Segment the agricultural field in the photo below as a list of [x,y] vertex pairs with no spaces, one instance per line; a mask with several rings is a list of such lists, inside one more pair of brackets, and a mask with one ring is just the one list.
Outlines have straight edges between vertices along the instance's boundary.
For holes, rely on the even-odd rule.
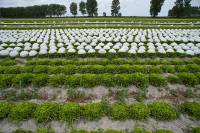
[[0,20],[0,126],[0,132],[5,133],[118,133],[200,133],[200,19],[134,18],[115,18],[71,18],[27,19],[4,19]]

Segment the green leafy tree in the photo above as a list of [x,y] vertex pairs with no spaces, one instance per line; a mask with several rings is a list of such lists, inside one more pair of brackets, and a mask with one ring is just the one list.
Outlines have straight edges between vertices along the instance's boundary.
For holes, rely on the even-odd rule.
[[190,16],[200,16],[200,7],[191,7],[190,12]]
[[103,16],[106,17],[107,16],[105,11],[104,13],[103,11]]
[[192,10],[191,4],[191,0],[176,0],[174,7],[170,10],[169,9],[168,16],[179,17],[187,17],[191,16]]
[[86,3],[82,1],[81,1],[79,5],[79,10],[83,16],[87,13],[86,10]]
[[161,8],[164,2],[164,0],[151,0],[150,4],[151,2],[150,11],[151,16],[155,17],[159,15],[158,14],[161,10]]
[[184,0],[176,0],[174,8],[174,14],[176,17],[180,17],[183,16],[184,6]]
[[63,5],[53,4],[49,4],[51,5],[39,5],[24,7],[12,7],[4,8],[0,8],[1,13],[1,17],[8,18],[43,18],[48,16],[50,17],[54,16],[58,16],[58,17],[65,14],[66,12],[66,7]]
[[89,16],[94,17],[92,16],[96,16],[99,14],[97,13],[98,7],[97,9],[98,4],[96,0],[87,0],[86,7],[87,11]]
[[112,2],[111,11],[111,15],[114,16],[119,16],[120,7],[120,3],[119,0],[113,0]]
[[73,16],[76,16],[77,14],[77,3],[73,2],[72,2],[70,6],[70,11]]
[[191,0],[184,0],[184,16],[190,16],[191,12]]

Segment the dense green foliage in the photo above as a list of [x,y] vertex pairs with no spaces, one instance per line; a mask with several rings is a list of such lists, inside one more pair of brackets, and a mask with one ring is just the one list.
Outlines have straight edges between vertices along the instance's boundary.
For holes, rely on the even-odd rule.
[[35,75],[32,81],[32,85],[36,87],[41,87],[46,85],[48,81],[49,76],[46,74],[37,74],[39,75]]
[[66,76],[64,74],[60,74],[58,75],[53,75],[49,77],[48,84],[51,86],[55,87],[59,87],[63,85],[64,85]]
[[133,132],[134,133],[152,133],[150,132],[140,128],[136,128]]
[[87,12],[89,16],[94,17],[92,16],[96,16],[99,14],[97,12],[98,8],[98,6],[97,8],[98,4],[96,0],[87,0],[86,5]]
[[[92,65],[84,65],[86,64],[81,65],[77,64],[78,65],[73,64],[72,66],[71,64],[60,66],[50,66],[46,65],[30,66],[10,66],[4,67],[6,66],[0,66],[0,74],[13,74],[28,73],[39,74],[43,73],[54,74],[58,74],[62,73],[67,75],[72,74],[81,73],[79,74],[86,73],[98,74],[109,73],[115,74],[130,73],[140,73],[149,74],[153,73],[157,74],[162,73],[185,73],[183,72],[191,73],[195,73],[200,72],[200,66],[192,64],[184,65],[171,66],[167,65],[158,66],[152,65],[131,65],[131,61],[130,64],[117,65],[117,61],[115,65],[111,64],[107,65],[102,64],[106,62],[104,62],[100,63],[103,65],[95,65],[91,62]],[[36,64],[40,64],[43,62],[40,62]]]
[[91,103],[93,104],[88,104],[84,106],[84,115],[86,119],[91,120],[96,120],[100,119],[103,115],[102,105],[99,103]]
[[129,117],[132,119],[139,120],[143,120],[149,117],[150,112],[149,109],[145,104],[141,103],[135,103],[137,104],[133,104],[128,107]]
[[[15,121],[21,121],[33,118],[39,123],[45,123],[54,120],[61,120],[71,124],[72,123],[82,118],[87,120],[92,121],[98,120],[105,116],[107,116],[114,120],[124,120],[128,119],[139,120],[145,120],[150,116],[158,120],[173,120],[178,118],[178,114],[175,108],[168,104],[164,102],[157,101],[149,104],[148,106],[143,103],[137,103],[129,105],[122,103],[116,103],[112,104],[108,103],[102,101],[101,103],[94,103],[82,105],[75,103],[59,104],[51,102],[44,103],[39,105],[39,104],[24,102],[20,103],[16,103],[0,102],[0,119],[10,118]],[[200,119],[199,112],[200,108],[200,104],[195,102],[184,102],[186,103],[178,104],[178,108],[182,113],[186,113],[190,116],[196,119]]]
[[193,129],[189,132],[192,133],[200,133],[200,127],[196,127],[192,128]]
[[26,130],[18,129],[13,132],[14,133],[32,133],[34,132]]
[[12,80],[14,81],[12,81],[14,86],[17,87],[25,87],[29,86],[32,82],[33,75],[29,73],[21,73],[23,74],[16,75],[16,77]]
[[170,10],[169,9],[168,16],[177,17],[195,17],[200,15],[200,8],[198,7],[192,7],[191,5],[191,1],[193,0],[176,0],[175,3],[174,7]]
[[55,87],[60,87],[64,85],[70,87],[74,88],[79,87],[83,87],[88,88],[98,86],[100,85],[108,87],[120,86],[121,87],[127,87],[133,85],[141,89],[145,89],[150,85],[148,84],[158,87],[162,87],[166,86],[168,82],[174,84],[174,83],[178,83],[183,84],[189,86],[194,86],[199,84],[199,79],[198,74],[185,73],[181,73],[176,75],[169,75],[166,79],[163,75],[157,74],[151,74],[149,75],[140,73],[128,74],[115,74],[117,75],[109,74],[78,74],[68,75],[60,74],[56,75],[38,74],[22,73],[20,74],[0,74],[0,88],[3,89],[13,86],[17,88],[20,87],[26,87],[32,85],[35,87],[40,87],[48,85]]
[[159,129],[154,132],[155,133],[174,133],[172,131],[164,129]]
[[176,75],[170,75],[166,77],[168,78],[167,79],[169,83],[176,84],[180,82],[179,79],[180,78]]
[[8,58],[6,59],[0,60],[0,66],[12,66],[17,64],[16,61]]
[[[25,66],[11,66],[7,63],[8,66],[0,65],[0,88],[5,89],[13,86],[16,87],[25,87],[29,86],[40,87],[48,85],[55,87],[60,87],[64,85],[72,88],[77,87],[83,87],[88,88],[100,85],[108,87],[118,86],[123,87],[127,87],[133,85],[139,88],[143,89],[147,88],[149,84],[157,87],[163,87],[167,85],[167,81],[173,84],[184,84],[188,86],[194,86],[200,84],[200,66],[200,58],[182,59],[134,59],[136,60],[128,59],[105,59],[95,60],[90,58],[86,60],[75,59],[65,60],[51,59],[53,60],[46,59],[32,60],[28,60]],[[161,74],[170,73],[168,76],[161,75]],[[14,62],[13,60],[9,60],[6,62]]]
[[58,104],[54,103],[46,103],[44,104],[43,104],[37,107],[35,112],[34,115],[34,116],[37,121],[37,122],[42,123],[57,119],[58,119],[59,115],[60,107]]
[[111,15],[114,16],[119,16],[119,15],[120,11],[119,13],[120,9],[120,1],[118,0],[113,0],[112,2],[111,11]]
[[[168,59],[146,59],[140,58],[128,59],[130,58],[125,59],[121,59],[115,58],[111,59],[103,58],[99,60],[93,59],[94,58],[89,58],[86,60],[85,60],[75,58],[63,60],[55,59],[33,59],[27,60],[26,65],[43,65],[54,66],[71,65],[69,64],[78,66],[81,65],[112,65],[110,64],[117,65],[121,65],[125,64],[134,65],[177,65],[182,65],[195,64],[200,65],[200,60],[199,58],[179,59],[174,58]],[[3,66],[2,63],[1,66]],[[163,70],[165,70],[164,67]],[[4,63],[3,60],[2,62]],[[13,61],[12,59],[11,61]]]
[[83,1],[81,1],[79,5],[79,10],[83,16],[84,15],[87,13],[86,10],[86,3]]
[[7,102],[0,102],[0,120],[8,117],[8,113],[9,115],[12,107],[12,104]]
[[119,131],[111,129],[108,129],[103,132],[105,133],[121,133],[121,131]]
[[56,133],[54,131],[50,129],[41,128],[37,130],[36,133]]
[[73,2],[70,4],[70,11],[73,16],[76,16],[77,14],[77,3]]
[[15,75],[7,74],[5,75],[0,75],[0,89],[4,88],[2,89],[7,88],[8,88],[12,86],[13,85],[13,81],[15,77]]
[[199,85],[200,83],[200,72],[199,72],[194,75],[197,77],[198,83]]
[[[47,82],[47,79],[50,86],[51,85],[55,87],[57,86],[61,86],[65,83],[66,86],[73,87],[92,87],[100,85],[111,87],[114,86],[126,86],[135,85],[138,87],[144,88],[148,86],[148,76],[143,74],[127,74],[126,77],[122,77],[126,75],[120,75],[104,74],[99,75],[91,74],[69,75],[66,76],[60,75],[49,76],[43,75],[45,77],[38,77],[38,75],[26,74],[19,74],[13,77],[17,77],[13,79],[10,80],[12,81],[5,85],[4,81],[0,86],[8,87],[12,85],[13,85],[16,87],[25,87],[31,85],[34,81],[34,85],[40,86],[44,86]],[[35,77],[34,80],[31,78]],[[40,82],[40,83],[37,82],[41,81]]]
[[37,106],[36,104],[32,103],[25,103],[27,102],[19,104],[18,104],[12,108],[10,114],[9,113],[9,118],[11,118],[13,120],[20,121],[29,119],[33,117],[33,114]]
[[111,109],[110,114],[111,118],[115,120],[124,120],[128,118],[128,115],[127,106],[122,104],[114,104]]
[[198,84],[198,80],[196,76],[194,74],[186,73],[181,73],[176,76],[178,76],[181,83],[182,84],[184,84],[188,86],[194,86]]
[[79,130],[73,130],[69,133],[88,133],[88,131],[81,129]]
[[159,87],[166,86],[167,84],[167,82],[165,78],[161,75],[156,74],[152,74],[150,75],[149,76],[149,83],[154,86]]
[[65,104],[61,109],[60,114],[60,119],[65,121],[69,123],[72,123],[77,120],[80,119],[81,115],[82,117],[82,110],[80,105],[76,103],[67,103],[69,104]]
[[[93,131],[89,131],[82,129],[74,129],[69,132],[70,133],[130,133],[127,131],[121,130],[123,131],[113,129],[109,129],[98,131],[100,130]],[[165,129],[157,129],[157,130],[153,132],[149,131],[144,130],[146,129],[139,128],[135,128],[132,133],[173,133],[172,131]],[[34,133],[54,133],[54,131],[52,129],[40,128]],[[26,130],[18,129],[13,132],[14,133],[33,133],[32,131]],[[199,133],[198,130],[199,132],[199,128],[193,128],[193,130],[189,133]]]
[[161,10],[161,8],[164,2],[164,0],[151,0],[150,4],[151,2],[150,11],[151,16],[156,17]]
[[40,18],[50,16],[59,16],[64,15],[66,11],[66,7],[63,5],[53,4],[49,4],[51,5],[39,5],[24,7],[14,7],[4,8],[0,8],[1,14],[2,17],[7,18]]
[[178,116],[177,112],[171,105],[164,102],[155,102],[150,104],[149,103],[150,114],[152,117],[158,120],[173,120],[177,118]]
[[200,103],[198,102],[184,102],[186,103],[182,103],[180,106],[180,111],[189,115],[193,117],[194,118],[199,120],[200,118],[200,112],[199,114],[200,110]]

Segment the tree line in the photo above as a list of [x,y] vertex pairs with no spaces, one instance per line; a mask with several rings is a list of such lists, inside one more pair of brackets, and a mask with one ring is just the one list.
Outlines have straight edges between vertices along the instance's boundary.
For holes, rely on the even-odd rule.
[[[193,0],[176,0],[174,4],[174,7],[168,12],[168,16],[173,17],[191,17],[200,16],[200,8],[198,7],[192,7],[191,5],[191,1]],[[87,2],[86,3],[82,1],[79,5],[79,9],[81,13],[83,16],[88,13],[89,16],[98,16],[97,9],[98,11],[97,5],[98,7],[98,4],[96,0],[87,0]],[[153,17],[157,17],[160,12],[165,0],[151,0],[150,3],[150,15]],[[111,16],[115,16],[114,17],[118,16],[122,16],[122,14],[120,12],[120,1],[118,0],[112,0],[111,11]],[[75,16],[77,15],[77,3],[73,2],[72,4],[71,2],[70,9],[71,13]],[[106,12],[103,12],[103,16],[106,16]]]
[[[52,17],[54,16],[59,17],[65,15],[67,11],[66,6],[57,4],[51,4],[49,5],[39,5],[24,7],[16,7],[0,8],[0,17],[7,18],[35,18]],[[98,16],[98,5],[97,0],[87,0],[86,2],[82,1],[79,4],[79,10],[82,15],[85,16],[86,14],[91,17],[96,16]],[[121,16],[121,13],[119,12],[120,8],[120,4],[119,0],[113,0],[112,4],[111,11],[112,16]],[[78,13],[78,4],[74,2],[73,1],[70,5],[70,13],[75,17]],[[104,11],[103,16],[106,16],[106,14]]]
[[[0,17],[17,18],[23,18],[50,17],[55,16],[57,17],[65,15],[67,9],[64,5],[52,4],[48,5],[38,5],[26,7],[18,7],[0,8]],[[200,16],[200,8],[198,7],[192,7],[191,4],[191,0],[176,0],[173,8],[169,10],[168,15],[168,16],[173,17],[189,17]],[[89,17],[98,16],[98,5],[97,0],[87,0],[86,2],[82,1],[80,3],[72,2],[70,5],[70,12],[74,17],[78,15],[78,7],[79,5],[79,10],[82,15],[83,16],[88,15]],[[150,15],[153,17],[157,17],[160,12],[165,0],[151,0],[150,3]],[[112,0],[111,11],[111,16],[117,17],[118,16],[122,16],[122,15],[120,11],[120,0]],[[106,12],[103,12],[103,16],[106,16]]]
[[[170,17],[179,17],[177,18],[184,17],[193,17],[200,16],[200,8],[198,7],[192,7],[191,5],[191,1],[193,0],[176,0],[172,9],[169,10],[168,15]],[[151,16],[156,17],[161,10],[163,4],[165,0],[151,0],[151,4],[150,11]]]
[[66,7],[63,5],[55,4],[51,4],[49,5],[39,5],[24,7],[14,7],[4,8],[0,8],[0,15],[1,17],[10,18],[41,18],[49,16],[49,17],[56,16],[58,17],[64,15],[66,12]]
[[189,17],[196,16],[200,16],[200,8],[198,7],[192,7],[191,4],[191,0],[176,0],[175,5],[170,11],[169,9],[168,16],[177,17]]

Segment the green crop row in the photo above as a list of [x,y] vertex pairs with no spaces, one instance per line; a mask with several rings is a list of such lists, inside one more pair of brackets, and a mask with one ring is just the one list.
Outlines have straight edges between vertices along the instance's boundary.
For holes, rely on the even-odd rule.
[[165,18],[167,17],[161,18],[152,18],[146,17],[148,18],[142,17],[144,18],[138,17],[128,17],[122,16],[124,17],[92,17],[94,18],[79,17],[73,18],[75,17],[61,18],[52,18],[28,19],[2,19],[1,21],[5,23],[32,23],[39,22],[37,23],[48,22],[62,23],[69,22],[140,22],[138,23],[145,22],[152,22],[156,23],[156,22],[173,23],[188,23],[192,22],[194,23],[199,21],[199,19],[197,18]]
[[[104,131],[100,130],[96,131],[87,131],[83,129],[75,130],[73,130],[69,133],[173,133],[172,131],[165,129],[158,129],[153,132],[144,130],[145,129],[137,128],[135,129],[131,132],[119,131],[111,129],[108,129]],[[56,132],[51,129],[39,128],[41,129],[38,129],[35,133],[55,133]],[[12,133],[33,133],[35,132],[33,132],[31,131],[19,129],[17,129],[17,130]],[[193,133],[192,131],[191,133]]]
[[188,64],[190,65],[179,65],[175,66],[169,65],[152,66],[148,65],[149,66],[141,65],[104,65],[106,66],[100,65],[82,65],[76,66],[76,65],[56,66],[46,66],[42,65],[26,66],[0,66],[0,74],[13,74],[28,73],[39,74],[43,73],[50,74],[68,74],[66,75],[73,74],[82,74],[86,73],[97,74],[111,73],[110,74],[135,73],[143,73],[147,74],[154,73],[180,73],[184,72],[191,73],[195,73],[200,72],[200,65],[192,64]]
[[79,57],[84,58],[88,57],[105,58],[111,58],[128,57],[134,58],[139,57],[149,57],[147,58],[152,57],[199,57],[199,55],[191,56],[191,55],[176,53],[168,53],[164,54],[158,53],[144,53],[140,54],[140,53],[135,54],[125,53],[108,53],[104,54],[96,53],[91,54],[89,53],[82,55],[76,54],[78,53],[70,54],[71,53],[61,54],[57,53],[55,54],[39,55],[38,56],[38,57],[43,58],[49,57],[50,58],[59,58],[57,57],[62,58],[62,57],[65,58],[72,58]]
[[[184,59],[183,57],[182,59],[178,58],[158,59],[153,59],[133,58],[120,59],[118,58],[108,59],[104,58],[100,59],[89,58],[85,59],[74,58],[70,59],[66,60],[68,59],[33,59],[27,60],[26,65],[49,65],[53,66],[70,65],[112,65],[110,64],[119,65],[127,64],[132,65],[180,65],[195,64],[200,65],[200,59],[198,58],[193,57],[193,58]],[[12,59],[7,58],[5,59],[0,59],[0,66],[11,66],[16,65],[16,61]]]
[[67,60],[63,59],[59,60],[60,59],[32,59],[27,61],[26,64],[27,65],[49,65],[54,66],[69,65],[112,65],[110,64],[119,65],[127,64],[132,65],[183,65],[192,64],[196,64],[200,65],[200,58],[196,58],[182,59],[178,58],[180,59],[173,58],[169,59],[144,59],[140,58],[130,59],[129,58],[125,59],[96,59],[90,58],[86,59],[82,59],[74,58],[76,59],[71,59]]
[[[122,74],[118,75],[106,74],[97,75],[93,74],[70,75],[66,75],[68,76],[62,74],[58,75],[54,75],[50,76],[46,74],[40,74],[34,75],[26,73],[22,73],[24,74],[16,74],[18,75],[10,74],[6,74],[0,75],[0,88],[7,88],[12,86],[17,87],[24,87],[32,85],[36,87],[46,86],[47,84],[51,86],[58,87],[64,85],[71,87],[92,87],[100,85],[111,87],[112,86],[124,86],[135,85],[138,87],[142,88],[146,88],[147,87],[149,83],[149,79],[148,75],[138,73],[134,74]],[[163,82],[165,82],[164,78],[161,76],[163,80]]]
[[144,89],[151,85],[158,87],[162,87],[166,86],[168,82],[174,84],[178,84],[176,83],[183,84],[189,86],[194,86],[200,84],[200,73],[195,74],[185,73],[180,73],[176,75],[170,75],[166,78],[163,76],[159,74],[152,74],[148,75],[139,73],[131,74],[119,74],[115,75],[109,74],[86,74],[64,75],[65,74],[52,75],[50,76],[46,74],[37,74],[35,75],[27,73],[22,73],[24,74],[1,74],[0,77],[0,88],[4,88],[15,87],[17,88],[31,86],[36,87],[40,87],[48,85],[50,86],[57,87],[65,85],[65,86],[74,88],[77,87],[93,87],[103,85],[101,86],[112,87],[116,86],[127,87],[133,85],[134,85],[139,88]]
[[[109,129],[105,130],[104,132],[100,131],[93,131],[89,132],[85,130],[82,129],[78,130],[74,130],[70,133],[173,133],[173,131],[165,129],[157,129],[154,131],[148,131],[144,129],[140,128],[135,128],[134,130],[130,132],[124,131],[120,131]],[[200,129],[200,127],[194,127],[190,129],[188,133],[199,133]]]
[[[76,130],[76,129],[73,130],[69,133],[174,133],[170,130],[164,129],[158,129],[154,131],[147,131],[144,129],[140,128],[136,128],[130,132],[126,131],[120,131],[111,129],[103,130],[105,131],[100,130],[94,131],[87,131],[83,129]],[[39,128],[41,129],[39,129],[34,133],[56,133],[51,129]],[[190,129],[188,133],[198,133],[200,132],[200,128],[198,127],[194,127]],[[19,129],[17,129],[17,130],[12,133],[33,133],[35,132]]]
[[[173,133],[172,131],[165,129],[158,129],[153,132],[144,130],[144,129],[139,128],[135,128],[132,132],[120,131],[115,130],[111,129],[108,129],[104,131],[100,130],[96,131],[87,131],[83,129],[75,130],[73,130],[69,133]],[[43,128],[39,129],[34,133],[55,133],[52,129],[48,129]],[[35,132],[29,131],[27,131],[19,129],[13,132],[14,133],[33,133]],[[191,133],[193,133],[192,131]]]
[[[70,25],[61,25],[63,26],[57,25],[51,25],[51,29],[84,29],[117,29],[123,28],[124,29],[131,29],[129,28],[136,29],[173,29],[174,31],[175,27],[177,29],[187,30],[188,29],[196,29],[200,28],[200,26],[198,25],[191,26],[187,25],[174,25],[173,27],[168,25],[162,25],[159,27],[156,25],[146,25],[148,24],[142,25],[107,25],[107,27],[104,23],[104,25],[97,25],[91,24],[85,25],[81,24],[77,25],[72,24]],[[8,24],[2,25],[0,23],[0,30],[40,30],[49,29],[49,26],[45,25],[21,25],[6,25]]]
[[[163,58],[170,57],[172,58],[177,57],[181,58],[188,57],[199,57],[200,55],[192,55],[177,53],[168,53],[164,54],[160,53],[139,53],[135,54],[125,53],[108,53],[104,54],[96,53],[89,53],[81,55],[76,53],[67,53],[63,54],[57,53],[55,54],[51,54],[39,55],[39,53],[36,57],[35,55],[35,58],[62,58],[66,59],[67,57],[67,59],[76,58],[86,58],[90,57],[97,58],[121,58],[119,57],[125,58],[123,57],[135,58],[139,57],[146,58],[160,57]],[[23,59],[30,59],[33,57],[26,57]],[[7,56],[1,56],[1,58],[7,58]],[[19,58],[17,57],[16,57],[14,58]]]
[[[165,25],[163,25],[163,24],[159,26],[154,24],[151,25],[147,24],[142,25],[134,24],[130,25],[124,24],[117,25],[119,24],[106,24],[108,25],[103,24],[99,25],[89,24],[85,25],[81,24],[71,24],[63,25],[63,23],[61,27],[61,25],[52,25],[51,23],[51,29],[109,29],[129,29],[148,29],[180,29],[184,30],[189,29],[199,29],[200,27],[198,24],[194,24],[193,26],[189,25],[177,24],[173,26]],[[5,25],[0,24],[0,30],[40,30],[49,29],[49,25],[43,25],[45,24],[39,25],[32,24],[28,25],[20,24],[22,25],[16,24],[3,24]]]
[[164,121],[176,120],[179,116],[178,110],[179,111],[187,114],[193,118],[199,120],[200,118],[199,112],[200,110],[200,103],[195,102],[191,103],[186,102],[179,105],[177,109],[173,106],[165,102],[159,101],[151,103],[147,105],[143,103],[136,103],[129,105],[124,104],[120,103],[111,104],[104,101],[104,102],[81,105],[77,103],[68,103],[63,105],[55,103],[49,102],[41,104],[38,104],[26,102],[20,103],[0,102],[0,119],[8,118],[13,121],[20,121],[27,120],[33,118],[39,123],[45,123],[54,120],[59,120],[64,121],[68,123],[72,123],[80,119],[83,119],[91,121],[95,121],[100,119],[105,116],[106,116],[113,120],[125,120],[129,119],[138,120],[145,120],[150,117],[155,118],[153,119]]
[[200,84],[200,73],[193,74],[189,73],[180,73],[176,75],[171,75],[167,76],[167,79],[169,83],[174,84],[182,84],[188,86],[194,86],[198,84]]
[[[100,130],[94,131],[87,131],[83,129],[76,130],[76,129],[73,130],[69,133],[173,133],[173,131],[165,129],[158,129],[154,131],[147,131],[144,129],[140,128],[136,128],[130,132],[125,131],[121,131],[110,129],[108,129],[104,131]],[[38,129],[35,133],[55,133],[52,129],[49,129],[42,128]],[[200,131],[200,127],[195,127],[191,128],[188,132],[189,133],[199,133]],[[35,132],[30,131],[26,130],[26,131],[21,129],[18,129],[12,133],[33,133]]]
[[171,105],[165,102],[157,101],[146,105],[143,103],[136,103],[129,105],[117,103],[111,105],[110,103],[106,102],[88,104],[84,105],[80,105],[76,103],[68,103],[63,105],[55,103],[50,103],[50,102],[38,105],[39,104],[25,102],[21,103],[17,103],[1,102],[0,105],[0,119],[8,118],[13,121],[21,121],[33,118],[39,123],[45,123],[54,120],[59,120],[67,122],[72,123],[80,119],[85,119],[91,121],[95,121],[100,119],[104,116],[108,116],[111,120],[124,120],[128,119],[139,120],[144,120],[150,117],[154,118],[154,119],[163,121],[168,120],[176,120],[179,116],[178,110],[179,111],[188,115],[195,119],[200,120],[199,110],[200,112],[200,103],[196,102],[187,102],[177,105],[179,107],[176,109]]
[[11,66],[16,65],[16,61],[15,60],[7,59],[2,59],[4,60],[0,60],[0,66]]

